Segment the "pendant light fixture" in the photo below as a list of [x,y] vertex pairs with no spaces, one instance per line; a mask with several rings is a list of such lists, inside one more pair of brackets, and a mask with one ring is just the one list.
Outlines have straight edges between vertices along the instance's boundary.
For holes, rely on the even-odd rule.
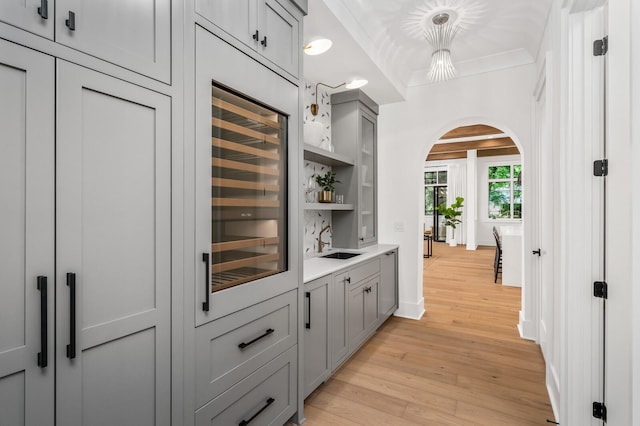
[[455,76],[456,71],[451,58],[451,45],[459,27],[448,22],[450,17],[448,13],[441,13],[434,16],[432,19],[434,26],[429,30],[425,32],[425,37],[433,49],[431,60],[430,70],[427,75],[430,81],[435,82],[440,82],[448,80]]

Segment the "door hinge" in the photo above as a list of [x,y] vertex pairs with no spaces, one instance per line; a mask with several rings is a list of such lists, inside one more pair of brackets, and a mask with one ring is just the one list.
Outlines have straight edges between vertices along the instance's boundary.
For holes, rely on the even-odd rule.
[[593,55],[596,56],[604,56],[608,51],[608,36],[606,36],[602,39],[594,40],[593,45]]
[[607,418],[607,410],[605,404],[600,402],[593,402],[593,417],[599,419],[601,419],[606,422]]
[[594,161],[593,166],[593,172],[594,176],[600,177],[609,175],[608,174],[608,162],[609,161],[607,159],[599,160]]
[[608,295],[608,286],[606,282],[602,281],[596,281],[595,283],[594,281],[594,286],[593,293],[594,297],[600,298],[607,299]]

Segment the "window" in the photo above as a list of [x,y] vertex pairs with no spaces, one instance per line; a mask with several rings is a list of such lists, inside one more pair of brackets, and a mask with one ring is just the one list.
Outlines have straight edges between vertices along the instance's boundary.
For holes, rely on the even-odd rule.
[[513,163],[515,164],[496,165],[488,167],[488,215],[489,219],[522,219],[522,188],[518,181],[522,168],[521,164]]
[[[436,170],[432,171],[424,171],[425,205],[425,215],[430,216],[434,214],[434,209],[436,202],[435,198],[436,192],[436,186],[445,186],[444,190],[446,195],[447,174],[447,170]],[[442,200],[442,196],[440,196],[440,203]]]

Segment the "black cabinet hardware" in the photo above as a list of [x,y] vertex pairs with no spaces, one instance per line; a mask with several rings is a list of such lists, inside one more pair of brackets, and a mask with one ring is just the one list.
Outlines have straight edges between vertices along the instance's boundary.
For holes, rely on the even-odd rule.
[[535,249],[537,250],[533,250],[532,253],[534,255],[542,256],[541,255],[541,249]]
[[259,32],[260,31],[256,30],[252,37],[254,39],[252,40],[258,41],[259,39]]
[[76,273],[66,273],[66,283],[70,290],[70,344],[66,346],[66,356],[71,359],[74,359],[76,356]]
[[367,293],[371,293],[372,289],[372,288],[370,285],[369,287],[365,287],[364,290]]
[[40,321],[41,331],[40,336],[41,350],[37,355],[37,365],[42,368],[47,367],[48,359],[48,350],[47,346],[48,338],[48,331],[47,286],[47,276],[37,276],[37,288],[40,292],[40,311],[41,317]]
[[75,13],[71,11],[69,11],[68,14],[68,19],[64,20],[66,25],[71,31],[75,31],[76,28],[75,23]]
[[210,295],[209,282],[210,268],[209,253],[202,253],[202,260],[205,264],[205,280],[204,278],[205,286],[205,300],[202,305],[203,311],[208,312],[210,308]]
[[348,277],[346,279],[345,277],[345,281],[348,283],[351,283],[351,279],[352,278]]
[[246,426],[248,425],[258,416],[274,402],[276,402],[274,398],[269,397],[266,402],[264,406],[257,412],[247,420],[243,420],[237,425],[240,426]]
[[311,293],[306,291],[305,296],[308,300],[308,320],[305,324],[305,328],[308,329],[312,328],[311,327]]
[[243,349],[264,338],[273,333],[275,330],[271,328],[270,328],[266,330],[264,334],[248,342],[243,342],[237,345],[241,349]]
[[41,4],[37,9],[38,14],[39,14],[42,19],[48,19],[48,0],[41,0]]
[[265,36],[261,42],[261,45],[266,48],[267,46],[267,37]]

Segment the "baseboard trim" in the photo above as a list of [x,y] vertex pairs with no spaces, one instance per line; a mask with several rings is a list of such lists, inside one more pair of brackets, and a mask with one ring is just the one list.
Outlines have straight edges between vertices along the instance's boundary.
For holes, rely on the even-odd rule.
[[424,302],[424,298],[421,298],[418,302],[414,303],[400,302],[398,310],[394,314],[394,316],[415,320],[420,320],[425,313]]
[[535,325],[530,321],[524,319],[522,309],[519,313],[519,322],[517,328],[522,339],[531,340],[537,342],[537,335]]

